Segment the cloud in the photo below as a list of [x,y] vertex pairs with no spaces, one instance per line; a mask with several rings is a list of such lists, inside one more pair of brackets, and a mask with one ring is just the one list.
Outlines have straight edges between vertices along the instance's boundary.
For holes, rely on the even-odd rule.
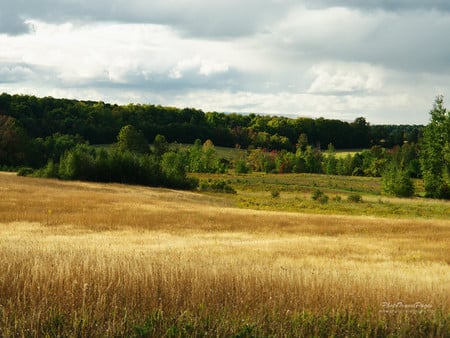
[[376,68],[367,64],[363,65],[357,64],[329,64],[320,64],[313,66],[311,71],[315,75],[315,79],[311,84],[308,91],[309,93],[333,95],[364,94],[369,94],[380,90],[383,84],[382,75],[382,70]]
[[0,83],[12,83],[20,81],[24,81],[28,79],[33,76],[34,70],[30,66],[26,64],[16,63],[0,63]]
[[[252,34],[262,26],[270,24],[274,18],[281,16],[288,11],[296,1],[290,0],[249,0],[245,1],[235,0],[222,1],[188,0],[147,1],[143,0],[98,0],[94,1],[82,0],[77,1],[63,0],[43,0],[38,2],[24,1],[17,1],[7,4],[1,7],[8,7],[10,21],[5,23],[2,31],[8,33],[14,31],[18,33],[26,31],[24,23],[27,19],[56,23],[71,21],[98,22],[99,21],[131,23],[141,23],[160,24],[175,27],[182,33],[190,36],[224,38]],[[20,30],[13,27],[22,27]]]
[[0,13],[0,91],[94,99],[122,103],[135,102],[197,107],[205,110],[255,112],[273,114],[319,116],[352,120],[358,116],[366,116],[370,122],[401,121],[426,123],[430,105],[437,93],[449,93],[450,59],[450,45],[445,43],[450,27],[449,3],[442,1],[385,1],[303,0],[251,0],[247,1],[191,0],[146,1],[142,0],[70,0],[12,1],[0,0],[3,9]]
[[169,73],[169,77],[173,79],[181,79],[186,72],[192,72],[207,77],[211,75],[216,74],[224,73],[228,72],[230,67],[227,63],[220,62],[220,63],[212,61],[206,60],[197,57],[193,59],[185,59],[181,60],[171,69]]
[[390,0],[305,0],[304,3],[311,7],[317,8],[330,7],[338,7],[355,8],[360,10],[371,11],[375,9],[387,11],[403,11],[426,10],[450,11],[450,3],[446,0],[430,0],[426,1],[420,0],[398,0],[394,1]]
[[273,28],[270,45],[275,45],[278,49],[287,51],[286,55],[295,60],[312,60],[316,62],[322,62],[330,60],[353,63],[354,62],[375,64],[393,69],[402,69],[406,71],[440,72],[445,69],[450,67],[450,45],[441,43],[446,40],[446,35],[450,30],[450,15],[446,13],[440,13],[432,11],[399,13],[379,12],[361,12],[354,9],[333,7],[324,9],[313,9],[299,8],[282,21],[277,27]]

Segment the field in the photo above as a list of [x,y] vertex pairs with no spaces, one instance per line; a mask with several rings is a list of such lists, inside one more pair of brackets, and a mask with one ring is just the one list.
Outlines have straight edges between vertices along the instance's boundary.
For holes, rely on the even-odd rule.
[[[327,176],[282,176],[219,176],[203,175],[200,179],[227,179],[239,192],[234,195],[188,192],[113,184],[102,184],[26,178],[0,172],[0,336],[38,337],[77,336],[135,336],[231,336],[240,337],[263,336],[375,336],[445,337],[450,331],[450,226],[448,202],[388,199],[378,195],[376,181],[353,183],[335,180],[330,187]],[[343,200],[321,204],[311,200],[311,192],[320,188],[332,197],[339,194]],[[346,211],[338,211],[348,203],[346,196],[357,191],[363,195],[363,201]],[[371,203],[389,206],[368,216],[364,211]],[[425,204],[421,215],[416,215],[412,209]],[[273,189],[281,191],[278,197],[270,197]],[[297,182],[294,188],[284,180]]]
[[[311,174],[271,174],[255,173],[250,175],[220,174],[192,174],[202,181],[211,182],[223,181],[229,184],[239,192],[235,195],[222,196],[231,204],[241,208],[263,210],[298,212],[312,214],[371,216],[409,219],[413,217],[423,219],[449,219],[450,211],[450,202],[446,201],[429,200],[422,198],[403,199],[387,197],[381,194],[382,186],[380,178],[338,176]],[[312,201],[312,195],[317,191],[322,191],[328,198],[328,202]],[[420,196],[424,193],[422,180],[415,180],[416,194]],[[360,200],[356,202],[350,198],[359,196]]]

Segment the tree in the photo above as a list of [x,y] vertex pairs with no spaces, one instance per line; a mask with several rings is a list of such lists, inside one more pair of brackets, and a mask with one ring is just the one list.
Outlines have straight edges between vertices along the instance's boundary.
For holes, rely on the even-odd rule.
[[369,124],[364,117],[357,117],[351,125],[353,133],[353,147],[358,148],[367,148],[369,145],[369,134],[370,128]]
[[386,194],[395,196],[400,197],[410,197],[414,195],[414,185],[409,175],[408,171],[402,164],[398,164],[395,160],[392,160],[390,164],[386,168],[382,176],[383,190]]
[[337,163],[338,163],[334,146],[330,143],[328,146],[328,149],[325,157],[324,158],[324,170],[327,175],[333,175],[337,174]]
[[26,155],[29,143],[29,139],[24,129],[20,127],[16,119],[5,115],[0,115],[0,165],[9,165],[13,166],[25,164],[27,160],[27,156]]
[[132,125],[127,125],[122,127],[117,137],[117,144],[120,151],[130,151],[134,152],[145,153],[149,151],[148,143],[143,134]]
[[155,155],[160,157],[169,150],[169,144],[166,139],[165,136],[158,134],[155,137],[153,144],[153,148]]
[[296,147],[298,151],[303,152],[305,151],[307,146],[308,146],[308,138],[307,134],[303,133],[301,133],[298,138],[297,144]]
[[441,198],[450,199],[450,157],[449,153],[450,147],[450,115],[448,110],[444,107],[443,96],[437,96],[432,110],[430,111],[431,119],[430,123],[425,128],[423,138],[420,145],[420,151],[419,156],[422,174],[425,188],[426,196],[433,198]]

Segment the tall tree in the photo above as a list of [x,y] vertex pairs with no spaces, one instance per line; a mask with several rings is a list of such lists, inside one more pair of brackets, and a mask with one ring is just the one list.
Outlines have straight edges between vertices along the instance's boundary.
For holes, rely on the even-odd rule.
[[449,112],[444,106],[443,95],[438,95],[434,103],[433,108],[430,112],[431,118],[430,122],[425,128],[423,138],[421,143],[420,158],[421,168],[427,197],[438,198],[443,198],[450,199],[450,157],[449,153],[450,149],[450,116]]
[[117,143],[119,150],[124,151],[130,151],[134,152],[145,153],[149,151],[148,143],[143,134],[132,125],[127,125],[122,127],[117,137]]
[[27,150],[30,143],[25,131],[19,124],[15,118],[3,115],[0,115],[0,165],[9,165],[13,166],[25,164],[27,160]]

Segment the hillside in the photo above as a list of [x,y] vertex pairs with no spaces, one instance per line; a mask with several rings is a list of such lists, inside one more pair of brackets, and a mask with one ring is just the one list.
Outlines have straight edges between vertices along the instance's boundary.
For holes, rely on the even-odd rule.
[[0,172],[0,263],[4,272],[0,279],[0,335],[109,336],[187,336],[208,334],[223,336],[247,336],[376,335],[443,336],[450,330],[449,256],[450,220],[403,219],[307,214],[236,209],[229,199],[220,196],[145,187],[26,178]]

